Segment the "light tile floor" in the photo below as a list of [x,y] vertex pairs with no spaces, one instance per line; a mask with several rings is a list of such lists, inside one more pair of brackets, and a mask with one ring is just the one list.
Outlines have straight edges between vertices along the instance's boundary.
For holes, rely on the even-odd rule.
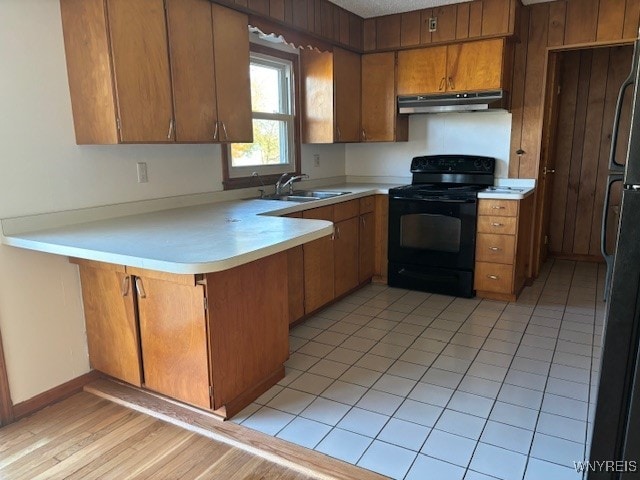
[[588,444],[597,384],[604,305],[602,294],[604,270],[600,265],[565,261],[547,262],[537,281],[514,303],[458,298],[372,285],[365,287],[291,330],[290,338],[291,357],[286,364],[286,377],[232,420],[243,425],[397,479],[451,479],[559,480],[580,478],[572,463],[588,457]]

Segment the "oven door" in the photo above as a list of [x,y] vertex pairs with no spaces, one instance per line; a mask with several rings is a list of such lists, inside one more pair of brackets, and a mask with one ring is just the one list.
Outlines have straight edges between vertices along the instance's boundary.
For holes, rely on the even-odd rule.
[[409,265],[439,267],[452,269],[473,270],[475,253],[477,199],[407,198],[391,197],[389,203],[389,261]]

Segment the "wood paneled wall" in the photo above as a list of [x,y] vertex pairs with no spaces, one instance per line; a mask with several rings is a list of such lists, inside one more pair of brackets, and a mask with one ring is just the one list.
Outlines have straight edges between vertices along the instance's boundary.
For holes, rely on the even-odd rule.
[[538,178],[542,129],[546,62],[549,48],[574,48],[582,46],[593,46],[600,42],[632,42],[637,37],[640,14],[640,0],[558,0],[548,3],[535,4],[522,9],[519,33],[520,43],[516,45],[514,76],[512,87],[512,132],[509,177]]
[[[376,51],[394,50],[432,44],[444,43],[489,37],[512,35],[520,7],[520,0],[474,0],[474,1],[403,13],[364,19],[364,39],[363,46],[365,52]],[[437,29],[433,32],[429,32],[429,20],[432,16],[437,19]]]
[[334,4],[328,0],[215,0],[215,2],[267,19],[294,31],[302,32],[321,39],[330,44],[340,45],[348,49],[362,51],[363,45],[363,19],[357,15],[346,10]]
[[[549,252],[556,255],[600,258],[600,234],[615,109],[619,89],[630,70],[633,50],[631,46],[577,50],[560,53],[560,87],[558,121],[556,132],[555,170],[549,228]],[[621,121],[618,148],[618,161],[623,161],[627,146],[632,89],[627,89]],[[609,236],[615,236],[614,223],[610,221]],[[616,198],[612,198],[612,206],[617,204]],[[612,217],[616,212],[610,211]]]

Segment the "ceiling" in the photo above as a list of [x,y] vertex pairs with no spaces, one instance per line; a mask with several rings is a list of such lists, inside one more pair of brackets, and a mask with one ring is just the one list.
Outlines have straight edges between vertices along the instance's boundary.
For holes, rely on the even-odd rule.
[[[364,18],[367,18],[428,8],[444,5],[458,3],[462,3],[469,0],[330,0],[335,4]],[[524,5],[547,2],[553,0],[521,0]]]

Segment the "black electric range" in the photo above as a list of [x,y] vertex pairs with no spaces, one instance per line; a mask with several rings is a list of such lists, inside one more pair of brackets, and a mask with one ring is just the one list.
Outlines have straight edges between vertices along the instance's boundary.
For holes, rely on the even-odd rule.
[[495,159],[490,157],[463,155],[416,156],[411,162],[412,184],[389,190],[389,242],[388,253],[389,267],[388,282],[390,286],[458,296],[469,297],[474,296],[473,278],[477,216],[477,193],[494,184]]

